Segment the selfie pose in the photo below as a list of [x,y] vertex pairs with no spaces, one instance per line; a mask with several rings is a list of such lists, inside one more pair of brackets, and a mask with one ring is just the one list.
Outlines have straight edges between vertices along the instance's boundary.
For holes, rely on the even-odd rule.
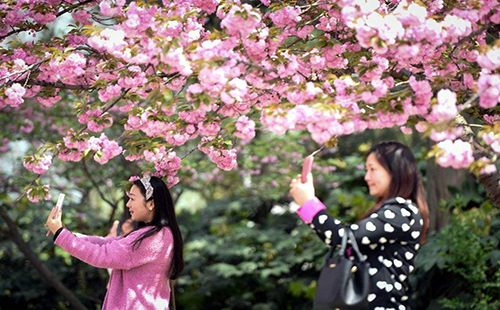
[[290,192],[295,201],[301,206],[297,211],[302,220],[309,225],[328,246],[337,246],[347,232],[352,233],[361,253],[369,264],[368,274],[369,288],[367,296],[367,308],[376,310],[389,309],[408,310],[408,276],[414,268],[414,260],[420,245],[425,242],[427,228],[429,224],[429,216],[422,183],[416,160],[408,147],[396,142],[383,142],[372,147],[366,160],[366,173],[364,178],[367,183],[370,195],[376,197],[376,204],[366,212],[359,223],[345,225],[328,214],[324,205],[315,195],[312,175],[308,174],[305,184],[301,180],[301,176],[291,181]]
[[73,233],[64,228],[61,220],[62,212],[53,208],[47,220],[46,225],[54,235],[55,243],[73,256],[95,267],[113,269],[109,283],[109,287],[103,303],[103,309],[169,309],[171,282],[178,278],[184,267],[182,236],[176,219],[172,197],[166,185],[160,178],[146,176],[134,182],[128,194],[129,199],[126,205],[130,211],[132,221],[138,222],[138,227],[124,236],[106,238]]

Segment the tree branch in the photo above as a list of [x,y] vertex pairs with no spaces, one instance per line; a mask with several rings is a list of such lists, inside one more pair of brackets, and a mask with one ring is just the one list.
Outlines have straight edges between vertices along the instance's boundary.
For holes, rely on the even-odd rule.
[[98,184],[97,183],[92,177],[92,176],[89,171],[86,163],[84,159],[82,161],[83,170],[86,175],[89,179],[99,194],[101,198],[102,199],[106,202],[114,209],[118,208],[117,207],[117,203],[114,203],[106,198],[103,193],[100,189]]
[[[464,43],[468,41],[470,41],[471,38],[480,34],[487,30],[489,28],[490,24],[486,24],[481,28],[475,31],[468,35],[469,36],[464,37],[457,42],[453,48],[450,54],[452,56],[454,56],[455,51]],[[491,15],[490,13],[488,17],[486,17],[486,20],[488,20]]]
[[176,196],[173,200],[173,204],[176,205],[177,203],[177,202],[182,194],[184,190],[185,189],[181,189],[181,190]]
[[119,102],[119,101],[123,99],[127,93],[132,89],[130,88],[127,89],[122,92],[122,93],[114,102],[104,109],[101,115],[102,115],[108,111]]
[[28,83],[32,85],[35,85],[47,87],[51,87],[64,89],[77,90],[90,90],[94,89],[90,86],[88,85],[76,85],[66,84],[59,82],[52,82],[54,83],[49,82],[41,81],[33,79],[29,79]]
[[9,216],[1,203],[0,205],[0,215],[6,223],[8,227],[9,233],[7,236],[15,243],[20,251],[25,255],[27,259],[41,275],[43,279],[64,297],[72,306],[72,308],[80,310],[88,310],[81,302],[61,281],[57,279],[57,276],[50,271],[40,260],[30,247],[22,238],[14,222]]

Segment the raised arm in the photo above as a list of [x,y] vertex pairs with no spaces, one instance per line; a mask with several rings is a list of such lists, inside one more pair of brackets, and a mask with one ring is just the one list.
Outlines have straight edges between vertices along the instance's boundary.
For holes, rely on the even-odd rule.
[[[348,226],[353,232],[360,247],[369,247],[373,249],[378,245],[386,243],[420,241],[420,236],[422,228],[422,220],[418,208],[409,202],[399,197],[388,201],[369,217],[357,223]],[[345,232],[345,226],[338,220],[329,215],[325,207],[319,199],[315,198],[306,202],[297,212],[302,219],[310,226],[327,245],[335,246],[340,243],[341,239]]]
[[[173,247],[173,239],[170,230],[164,228],[168,231],[161,231],[154,235],[142,241],[141,245],[134,250],[132,249],[133,241],[141,235],[145,230],[135,231],[125,238],[117,238],[106,243],[98,244],[92,242],[76,236],[66,229],[63,229],[57,237],[55,243],[60,246],[71,255],[95,267],[104,268],[123,269],[127,270],[166,257]],[[104,239],[108,242],[109,237]]]
[[99,236],[87,235],[79,233],[73,233],[77,238],[90,242],[94,244],[101,245],[109,243],[124,237],[103,237]]

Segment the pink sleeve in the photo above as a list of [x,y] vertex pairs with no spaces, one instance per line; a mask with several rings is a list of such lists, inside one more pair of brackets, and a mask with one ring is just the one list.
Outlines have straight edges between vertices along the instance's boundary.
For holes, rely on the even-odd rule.
[[[100,268],[122,269],[127,270],[156,260],[160,257],[165,257],[167,251],[173,245],[173,241],[171,233],[165,234],[161,231],[154,235],[143,240],[140,246],[132,250],[133,241],[141,235],[145,231],[135,231],[125,238],[118,238],[108,243],[102,244],[96,244],[84,239],[79,238],[66,229],[63,229],[54,243],[58,245],[71,255],[93,266]],[[166,240],[162,240],[165,236]]]
[[108,243],[121,238],[123,237],[107,237],[95,236],[91,236],[79,233],[74,233],[74,235],[80,239],[90,242],[94,244],[102,245]]
[[322,210],[325,210],[326,208],[323,204],[319,199],[315,197],[315,198],[308,201],[297,210],[297,213],[301,218],[304,222],[308,224],[311,223],[315,215]]

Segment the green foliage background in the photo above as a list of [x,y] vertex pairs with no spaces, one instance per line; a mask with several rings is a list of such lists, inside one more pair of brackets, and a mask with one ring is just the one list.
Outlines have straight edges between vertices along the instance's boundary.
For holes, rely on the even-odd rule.
[[[318,277],[327,249],[310,229],[300,221],[289,204],[288,187],[290,179],[300,172],[302,157],[318,148],[299,133],[283,136],[260,134],[252,143],[244,147],[239,158],[239,170],[220,173],[199,151],[186,158],[196,170],[181,170],[182,182],[171,190],[177,201],[178,217],[184,237],[186,268],[176,285],[177,309],[311,309]],[[451,212],[451,223],[439,232],[432,232],[417,256],[416,269],[410,278],[412,309],[498,309],[500,292],[500,219],[497,208],[493,207],[476,181],[471,178],[464,187],[452,189],[455,199],[443,201],[440,207]],[[3,169],[0,203],[16,223],[18,231],[43,263],[90,309],[99,309],[105,296],[108,272],[84,264],[53,245],[52,239],[45,237],[44,222],[52,203],[31,204],[25,199],[15,200],[32,176],[11,158],[13,165],[11,172]],[[368,195],[363,179],[364,157],[371,144],[381,140],[397,139],[411,146],[419,159],[425,180],[425,152],[421,141],[389,130],[342,138],[339,142],[339,147],[322,151],[316,160],[315,177],[317,194],[327,205],[330,213],[346,223],[355,222],[374,202]],[[71,309],[70,305],[51,287],[47,284],[10,239],[4,221],[0,221],[0,309]],[[80,163],[56,163],[57,167],[48,177],[54,182],[53,197],[61,190],[68,194],[63,221],[70,230],[97,235],[106,235],[110,226],[111,207],[104,202]],[[86,168],[95,179],[105,197],[117,203],[120,207],[111,220],[122,217],[124,199],[121,182],[138,171],[138,167],[117,159],[109,165],[101,166],[89,161]]]

